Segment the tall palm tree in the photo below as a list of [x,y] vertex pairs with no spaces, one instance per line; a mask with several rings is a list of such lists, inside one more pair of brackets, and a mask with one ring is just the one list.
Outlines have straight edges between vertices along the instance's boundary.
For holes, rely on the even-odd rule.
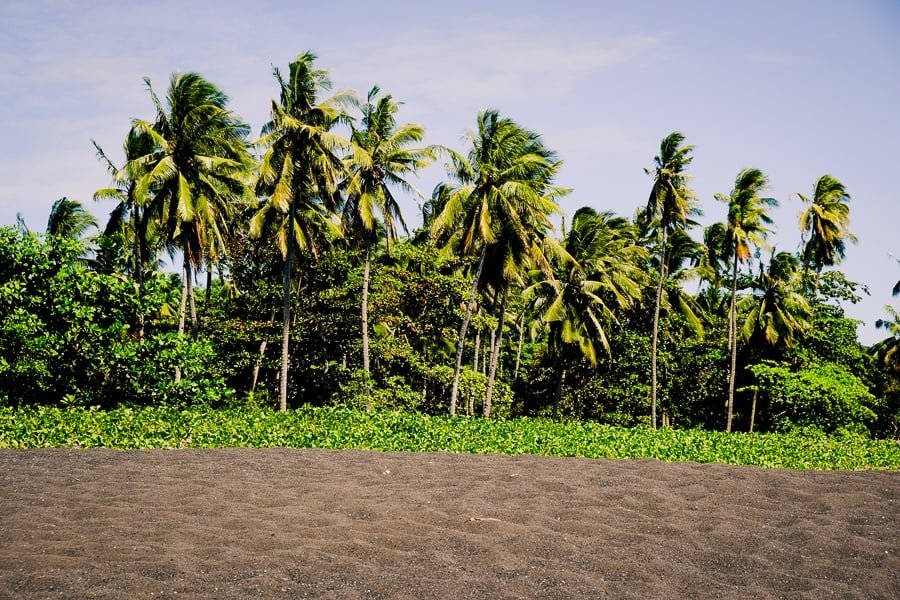
[[146,173],[139,179],[134,192],[147,217],[159,223],[169,249],[182,252],[182,299],[179,320],[179,335],[185,330],[186,306],[190,307],[192,334],[196,337],[199,327],[193,294],[193,274],[214,254],[225,253],[225,239],[238,202],[247,195],[252,164],[247,145],[248,125],[227,108],[228,96],[197,73],[172,74],[164,104],[157,96],[147,78],[145,82],[157,112],[155,123],[135,119],[133,127],[137,134],[149,136],[153,142],[151,151],[130,161],[125,168],[132,172],[142,170]]
[[610,325],[616,322],[618,312],[632,307],[639,299],[647,278],[642,266],[647,257],[647,251],[637,243],[634,227],[627,219],[615,216],[609,212],[601,212],[585,207],[575,213],[570,230],[562,241],[566,256],[554,257],[554,278],[543,277],[524,291],[526,301],[532,301],[541,313],[540,320],[549,326],[549,350],[555,356],[558,369],[554,405],[558,405],[566,373],[562,352],[566,346],[578,346],[583,357],[592,365],[596,365],[600,347],[609,355],[610,349],[607,331]]
[[769,227],[773,221],[768,215],[768,209],[778,205],[776,199],[760,196],[769,186],[769,180],[760,169],[748,168],[739,172],[736,178],[734,187],[729,195],[716,194],[715,198],[728,206],[728,214],[726,224],[726,242],[732,262],[731,296],[729,314],[729,341],[731,353],[731,364],[729,376],[729,393],[727,401],[727,420],[726,431],[731,431],[733,415],[734,391],[736,376],[737,334],[737,284],[739,264],[748,262],[752,255],[752,248],[766,248],[766,238],[771,231]]
[[366,373],[370,373],[368,318],[368,302],[371,252],[380,232],[379,220],[382,224],[389,250],[397,235],[397,223],[408,233],[408,229],[402,215],[401,209],[392,188],[398,188],[422,197],[406,177],[427,166],[433,158],[433,149],[408,147],[422,141],[424,129],[421,125],[410,123],[397,125],[395,116],[400,106],[388,95],[380,95],[380,89],[375,85],[368,94],[366,103],[361,106],[362,116],[360,127],[353,127],[351,153],[346,159],[349,175],[343,186],[347,195],[341,211],[345,230],[351,232],[353,240],[365,249],[365,258],[361,310],[362,330],[363,368]]
[[88,230],[97,226],[96,218],[79,202],[63,197],[54,202],[49,213],[46,231],[47,235],[81,241]]
[[[544,253],[546,234],[552,227],[549,216],[560,211],[555,199],[566,191],[551,184],[561,164],[554,153],[545,148],[538,134],[524,129],[510,119],[501,117],[496,110],[487,110],[477,116],[477,130],[466,134],[472,146],[467,157],[451,152],[448,174],[455,184],[440,184],[434,192],[440,199],[441,211],[432,221],[431,232],[436,239],[446,235],[462,255],[477,255],[469,300],[459,334],[454,375],[451,391],[450,412],[456,414],[459,380],[466,335],[489,252],[494,252],[494,266],[503,269],[502,281],[511,281],[522,256],[529,255],[537,267],[549,273],[550,265]],[[497,351],[502,340],[503,320],[501,307],[495,344]],[[483,412],[490,415],[491,376]],[[496,357],[492,348],[492,372],[496,367]],[[505,297],[500,286],[496,288]]]
[[692,161],[693,146],[685,144],[683,133],[673,132],[663,139],[660,146],[660,153],[655,157],[653,170],[645,169],[645,172],[653,176],[653,183],[645,211],[647,221],[656,221],[659,234],[659,274],[652,330],[651,375],[651,422],[654,429],[657,425],[657,365],[660,309],[662,304],[664,287],[667,274],[666,267],[669,236],[675,232],[696,225],[691,218],[700,214],[694,193],[687,185],[688,177],[685,171]]
[[[536,248],[546,263],[537,270],[552,280],[553,276],[552,262],[554,258],[560,258],[567,255],[555,238],[549,236],[549,222],[539,223],[534,221],[527,207],[518,209],[518,216],[525,216],[526,231],[531,231],[529,243],[525,243],[513,223],[502,223],[497,243],[491,245],[486,254],[482,283],[488,289],[492,291],[491,314],[496,317],[496,326],[491,332],[489,345],[490,355],[487,359],[487,380],[483,414],[489,417],[504,332],[507,321],[507,309],[510,292],[513,287],[524,287],[528,270],[536,263],[531,252]],[[554,197],[566,191],[555,187],[549,187],[547,192],[548,196]],[[544,184],[534,183],[539,186]]]
[[802,233],[802,244],[801,253],[803,258],[804,270],[808,276],[810,268],[817,273],[816,282],[823,267],[839,264],[844,257],[847,240],[854,243],[858,240],[849,230],[850,197],[843,183],[833,176],[828,174],[820,177],[815,184],[812,198],[797,194],[808,207],[800,213],[799,225]]
[[282,354],[280,384],[280,409],[286,412],[291,306],[291,281],[293,248],[309,249],[315,257],[322,242],[334,228],[330,218],[336,207],[338,184],[345,171],[338,153],[350,143],[330,130],[346,116],[341,104],[348,96],[342,92],[320,102],[318,95],[331,89],[331,82],[326,71],[315,68],[316,55],[306,51],[291,61],[287,78],[276,68],[273,73],[280,87],[280,99],[271,103],[271,119],[263,128],[263,135],[257,143],[266,150],[261,163],[257,192],[267,197],[251,222],[251,234],[258,237],[268,230],[267,225],[278,221],[276,238],[284,257]]

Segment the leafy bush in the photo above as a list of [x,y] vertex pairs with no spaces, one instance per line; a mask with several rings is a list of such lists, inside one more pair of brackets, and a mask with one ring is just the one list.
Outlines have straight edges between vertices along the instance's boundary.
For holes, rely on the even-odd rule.
[[358,370],[353,372],[348,382],[340,386],[340,393],[332,397],[336,405],[343,405],[360,410],[417,410],[422,401],[422,394],[411,389],[401,377],[394,376],[387,379],[382,385],[378,385],[373,378],[363,370]]
[[850,428],[856,430],[875,420],[876,414],[874,410],[878,403],[866,386],[844,367],[831,363],[814,363],[793,372],[786,364],[767,362],[748,367],[759,382],[760,391],[769,398],[773,428],[784,430],[797,426],[808,426],[817,427],[827,432]]

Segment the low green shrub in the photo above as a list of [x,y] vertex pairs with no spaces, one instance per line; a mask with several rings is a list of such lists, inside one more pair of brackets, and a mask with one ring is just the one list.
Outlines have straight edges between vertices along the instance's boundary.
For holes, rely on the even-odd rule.
[[184,409],[168,406],[109,409],[42,407],[0,407],[0,448],[83,447],[136,448],[298,447],[367,449],[385,451],[440,451],[478,453],[526,454],[617,459],[653,458],[666,461],[710,462],[796,469],[900,469],[900,443],[888,440],[873,440],[855,435],[758,434],[714,432],[696,429],[686,430],[613,427],[589,422],[559,422],[548,419],[525,418],[490,420],[379,410],[363,411],[345,407],[304,408],[284,413],[261,407],[237,407],[217,409],[199,406]]

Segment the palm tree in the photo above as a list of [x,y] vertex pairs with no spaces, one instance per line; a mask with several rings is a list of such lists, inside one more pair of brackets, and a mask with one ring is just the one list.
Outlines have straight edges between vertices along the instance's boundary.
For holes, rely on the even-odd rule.
[[380,95],[380,89],[376,86],[369,91],[366,103],[360,107],[362,111],[361,128],[353,128],[351,154],[347,157],[348,177],[343,186],[347,194],[342,211],[345,231],[352,232],[354,240],[365,249],[365,258],[361,310],[362,330],[363,368],[367,375],[370,371],[369,354],[368,303],[371,251],[380,232],[379,217],[386,237],[388,252],[397,235],[397,223],[408,233],[408,229],[393,191],[393,186],[423,197],[406,178],[429,164],[433,157],[433,150],[429,148],[409,148],[408,146],[422,141],[424,129],[421,125],[409,123],[397,126],[395,118],[399,106],[390,95]]
[[850,197],[843,183],[831,175],[827,174],[820,177],[815,184],[812,199],[798,193],[799,198],[808,206],[800,215],[799,223],[802,234],[802,247],[801,252],[806,275],[811,268],[817,272],[816,282],[823,267],[839,264],[845,255],[846,240],[854,243],[858,240],[849,230]]
[[80,202],[63,197],[53,203],[49,216],[46,231],[47,235],[81,241],[88,230],[93,227],[97,227],[97,223],[93,215],[83,207]]
[[[533,239],[525,243],[513,223],[503,223],[496,243],[491,245],[485,256],[485,265],[482,282],[486,289],[492,291],[491,314],[496,317],[496,327],[491,331],[489,348],[490,356],[487,362],[487,380],[483,414],[489,417],[506,320],[506,312],[510,292],[513,286],[524,287],[526,274],[535,262],[531,251],[536,248],[544,262],[542,272],[552,280],[553,274],[551,262],[553,258],[565,256],[565,252],[554,238],[548,236],[549,222],[541,223],[534,222],[528,214],[528,207],[518,210],[518,216],[525,216],[526,230],[532,230]],[[563,191],[558,188],[549,188],[548,195],[555,196]]]
[[[524,256],[530,256],[537,267],[549,273],[550,266],[544,252],[545,235],[552,227],[548,216],[560,210],[554,199],[567,191],[552,185],[552,180],[560,166],[555,154],[544,147],[539,135],[524,129],[508,118],[501,118],[496,110],[488,110],[478,114],[476,131],[466,134],[472,146],[467,157],[451,152],[448,174],[457,184],[440,184],[434,192],[442,211],[432,220],[431,232],[434,237],[448,236],[450,244],[455,245],[463,255],[477,255],[469,300],[459,333],[456,361],[450,401],[450,413],[456,415],[459,380],[466,334],[478,291],[483,285],[482,276],[489,252],[493,253],[492,264],[503,272],[494,281],[501,296],[498,330],[492,350],[491,373],[496,370],[496,356],[502,336],[506,291],[505,285],[515,277],[518,266],[524,262]],[[489,374],[488,392],[485,399],[484,414],[489,415],[492,378]]]
[[654,170],[645,169],[654,179],[645,212],[647,221],[656,221],[660,239],[658,264],[659,268],[659,278],[653,317],[651,367],[651,421],[654,429],[657,425],[656,409],[657,405],[657,366],[660,310],[663,298],[663,291],[667,274],[666,267],[669,236],[676,231],[695,225],[691,218],[700,214],[693,191],[687,185],[688,175],[684,172],[692,160],[691,154],[693,146],[685,144],[683,133],[673,132],[663,139],[660,146],[660,153],[654,159]]
[[[109,236],[121,233],[126,242],[130,240],[133,254],[131,264],[127,267],[137,284],[139,301],[143,296],[145,264],[148,260],[148,222],[142,218],[141,208],[135,193],[139,179],[147,173],[140,171],[130,171],[126,168],[117,168],[98,144],[92,140],[98,158],[105,163],[109,172],[113,179],[114,186],[97,190],[94,194],[94,200],[113,200],[118,202],[111,213],[103,234]],[[154,151],[152,138],[148,135],[139,133],[135,128],[130,128],[123,147],[127,164]],[[143,311],[138,315],[139,325],[139,336],[143,339],[145,321]]]
[[287,383],[289,359],[292,254],[294,245],[317,256],[319,248],[330,232],[337,233],[330,219],[335,208],[338,183],[344,171],[338,152],[350,144],[330,130],[346,115],[340,105],[347,95],[342,93],[320,102],[318,96],[320,92],[330,89],[331,83],[326,71],[315,68],[316,55],[306,51],[290,62],[287,80],[276,67],[274,74],[280,89],[280,100],[271,102],[271,119],[263,128],[263,135],[257,143],[266,149],[261,164],[257,191],[267,197],[251,222],[251,234],[256,237],[262,236],[274,221],[278,222],[276,238],[284,257],[282,355],[280,383],[280,407],[283,412],[287,410]]
[[554,278],[545,277],[525,290],[525,301],[533,300],[537,309],[541,311],[541,321],[549,326],[549,350],[555,356],[558,369],[554,405],[558,406],[566,372],[562,352],[566,346],[578,346],[581,354],[591,365],[596,365],[599,347],[610,354],[607,328],[617,320],[616,316],[619,311],[630,308],[641,298],[641,289],[646,283],[646,275],[642,266],[647,257],[646,250],[638,245],[634,228],[627,219],[615,216],[609,212],[601,212],[585,207],[575,213],[570,231],[565,236],[563,244],[566,256],[554,257]]
[[703,236],[703,253],[697,267],[697,273],[701,284],[700,293],[713,291],[717,294],[724,286],[725,278],[731,266],[729,260],[730,252],[727,241],[727,227],[724,223],[718,222],[704,228]]
[[[94,201],[111,200],[118,202],[111,212],[104,230],[104,235],[122,234],[125,239],[130,241],[133,254],[127,269],[140,285],[142,278],[142,266],[146,260],[147,240],[142,237],[146,234],[146,224],[141,217],[141,207],[135,194],[139,179],[147,173],[129,171],[125,168],[120,168],[115,165],[96,141],[92,140],[98,159],[105,163],[113,181],[113,186],[99,189],[94,194]],[[148,135],[139,133],[135,128],[131,128],[126,137],[123,148],[127,164],[154,151],[152,138]]]
[[[252,163],[245,140],[250,129],[239,117],[227,108],[228,96],[197,73],[172,74],[165,104],[157,97],[148,78],[145,82],[157,111],[155,123],[135,119],[133,127],[137,134],[149,136],[153,142],[151,152],[130,161],[125,168],[131,172],[142,171],[146,172],[138,181],[134,194],[148,218],[158,223],[171,250],[179,250],[183,257],[182,271],[183,285],[178,334],[184,335],[186,306],[190,306],[192,333],[195,338],[199,327],[194,300],[192,274],[212,256],[225,253],[225,239],[238,201],[246,197]],[[178,370],[176,380],[181,378]]]
[[727,403],[727,421],[726,430],[731,432],[733,413],[734,391],[736,376],[737,332],[737,280],[739,264],[750,260],[752,254],[751,247],[766,248],[765,240],[769,233],[772,220],[767,213],[768,209],[778,204],[774,198],[761,197],[761,193],[769,187],[768,179],[760,169],[748,168],[738,172],[731,195],[716,194],[714,198],[728,205],[728,215],[726,225],[726,243],[732,262],[732,280],[729,316],[729,341],[731,353],[731,364],[729,378],[729,393]]
[[888,318],[876,320],[876,327],[888,331],[888,337],[872,346],[870,350],[873,355],[877,358],[887,367],[895,372],[900,372],[900,312],[889,305],[885,305],[885,310],[888,314]]
[[810,326],[811,306],[801,292],[799,265],[798,259],[792,254],[787,252],[780,252],[771,256],[768,267],[762,266],[758,275],[751,283],[752,293],[741,300],[739,306],[746,315],[741,333],[744,340],[759,339],[769,346],[792,346],[798,336],[807,331]]
[[673,332],[669,332],[669,336],[681,336],[690,335],[701,338],[704,333],[703,319],[705,315],[697,298],[686,291],[685,283],[703,276],[703,265],[706,249],[704,245],[693,240],[685,230],[676,230],[668,239],[667,264],[665,268],[667,282],[662,299],[663,307],[668,312],[678,315],[683,322],[683,327]]
[[[889,368],[896,372],[900,372],[900,313],[890,305],[886,305],[885,310],[890,317],[886,319],[878,319],[875,324],[877,328],[886,330],[889,334],[889,336],[871,347],[870,351]],[[900,296],[900,281],[899,279],[892,290],[892,296]],[[900,265],[900,259],[897,259],[898,265]]]

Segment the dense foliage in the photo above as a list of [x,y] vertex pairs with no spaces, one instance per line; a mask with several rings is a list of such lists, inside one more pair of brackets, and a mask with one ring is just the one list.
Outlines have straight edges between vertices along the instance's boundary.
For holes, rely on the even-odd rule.
[[[54,205],[44,235],[19,227],[0,227],[0,406],[158,406],[158,412],[5,412],[8,425],[51,416],[87,423],[148,419],[164,428],[197,418],[207,425],[185,434],[196,444],[243,443],[227,433],[241,415],[269,424],[297,418],[232,408],[217,417],[206,409],[226,406],[347,407],[377,411],[370,416],[337,410],[301,413],[308,420],[340,418],[407,431],[409,449],[465,449],[477,434],[491,432],[479,450],[550,452],[555,446],[503,444],[505,427],[524,435],[557,426],[542,420],[489,423],[427,419],[424,415],[534,416],[621,426],[673,427],[686,431],[633,438],[706,448],[692,459],[704,460],[749,448],[795,438],[731,438],[696,432],[701,429],[822,432],[896,439],[900,422],[900,331],[895,318],[879,322],[891,336],[870,350],[861,345],[842,307],[867,291],[836,268],[855,239],[848,229],[850,195],[838,179],[826,174],[814,184],[799,223],[803,241],[796,252],[772,252],[766,238],[774,229],[766,174],[751,168],[740,171],[730,193],[715,196],[727,205],[728,219],[698,231],[702,200],[687,185],[694,149],[678,131],[664,138],[648,178],[649,200],[636,199],[633,218],[584,206],[556,233],[560,197],[572,193],[555,182],[561,161],[538,134],[493,110],[480,113],[462,151],[423,145],[424,127],[397,120],[402,104],[374,87],[364,102],[350,91],[326,96],[331,82],[308,52],[275,73],[272,117],[254,142],[242,120],[228,109],[228,97],[198,74],[175,75],[163,100],[149,87],[154,120],[135,119],[124,140],[125,163],[118,167],[98,148],[113,180],[95,196],[119,202],[104,229],[86,238],[96,221],[80,203],[63,198]],[[409,177],[439,157],[447,162],[447,180],[421,201],[422,227],[409,233],[397,199],[403,194],[418,195]],[[632,440],[623,430],[571,422],[561,426],[564,453],[616,455],[595,436]],[[261,444],[307,444],[289,428],[267,426],[256,433],[239,430]],[[3,443],[41,444],[40,429],[25,428]],[[182,267],[180,276],[165,272],[160,259],[168,253]],[[50,436],[53,444],[96,443]],[[221,418],[221,435],[207,428]],[[786,441],[774,455],[791,454]]]
[[667,461],[691,461],[799,469],[900,469],[900,447],[894,441],[870,440],[863,436],[830,437],[806,431],[789,434],[753,434],[674,429],[626,428],[587,422],[559,422],[551,419],[529,418],[483,420],[395,411],[364,411],[345,408],[305,408],[282,413],[269,409],[249,407],[212,410],[200,407],[184,410],[167,407],[124,408],[108,411],[41,407],[16,409],[0,408],[0,448],[75,447],[79,448],[100,447],[131,449],[166,448],[264,447],[363,449],[386,451],[494,453],[621,459],[652,458]]

